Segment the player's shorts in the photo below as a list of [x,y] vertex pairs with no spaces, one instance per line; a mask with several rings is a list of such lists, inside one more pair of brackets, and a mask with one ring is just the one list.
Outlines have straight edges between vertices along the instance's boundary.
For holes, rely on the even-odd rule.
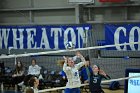
[[80,88],[66,88],[64,92],[65,93],[80,93]]

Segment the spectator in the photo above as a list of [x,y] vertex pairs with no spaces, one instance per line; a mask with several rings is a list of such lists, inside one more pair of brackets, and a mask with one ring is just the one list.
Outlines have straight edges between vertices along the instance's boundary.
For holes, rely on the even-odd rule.
[[[32,76],[29,80],[28,83],[29,86],[28,88],[27,87],[25,91],[26,91],[26,93],[29,91],[31,91],[32,93],[38,93],[38,85],[39,85],[39,80],[35,76]],[[33,91],[31,89],[33,89]],[[34,92],[33,92],[34,91]]]
[[34,59],[32,59],[31,64],[29,67],[28,71],[28,75],[27,76],[26,75],[24,79],[21,83],[17,84],[20,86],[24,86],[22,85],[28,86],[28,81],[32,76],[36,76],[38,78],[40,75],[41,66],[40,68],[36,63],[36,60]]
[[33,89],[29,87],[30,88],[27,88],[25,93],[34,93],[34,90]]
[[[21,61],[18,61],[15,66],[15,68],[13,72],[12,79],[12,83],[15,85],[23,81],[24,77],[24,72],[25,70]],[[18,85],[18,90],[20,90],[19,87]]]
[[34,59],[32,59],[32,63],[29,67],[28,71],[28,75],[33,75],[39,77],[40,73],[41,67],[40,67],[36,64],[36,60]]

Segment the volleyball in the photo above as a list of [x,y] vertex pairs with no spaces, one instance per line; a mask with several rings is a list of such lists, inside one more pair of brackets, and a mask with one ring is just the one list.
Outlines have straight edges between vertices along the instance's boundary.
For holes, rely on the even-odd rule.
[[73,49],[75,47],[72,41],[68,41],[65,46],[66,49]]

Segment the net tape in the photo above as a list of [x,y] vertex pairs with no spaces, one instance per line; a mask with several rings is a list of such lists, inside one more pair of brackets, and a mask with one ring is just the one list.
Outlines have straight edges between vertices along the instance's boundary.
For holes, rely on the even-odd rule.
[[68,50],[63,50],[49,51],[41,52],[33,53],[19,54],[15,55],[17,54],[9,55],[4,56],[6,55],[2,56],[0,56],[0,59],[6,58],[10,58],[21,57],[33,56],[34,54],[34,56],[41,55],[50,54],[59,53],[68,52],[81,51],[85,50],[98,49],[111,47],[120,46],[129,45],[136,44],[140,44],[140,42],[133,42],[129,43],[117,44],[111,45],[97,46],[83,48],[79,48]]

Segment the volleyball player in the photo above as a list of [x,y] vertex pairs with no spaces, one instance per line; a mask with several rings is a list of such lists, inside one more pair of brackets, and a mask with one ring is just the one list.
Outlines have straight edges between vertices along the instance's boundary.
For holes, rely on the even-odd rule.
[[76,56],[80,58],[81,58],[82,62],[81,62],[77,64],[75,64],[73,58],[69,57],[68,58],[64,57],[65,62],[63,66],[63,70],[66,74],[68,81],[66,85],[67,88],[65,89],[65,93],[80,93],[80,88],[79,88],[81,84],[81,83],[79,75],[79,71],[78,71],[82,66],[86,64],[86,62],[84,58],[80,52],[76,52]]
[[104,91],[103,91],[101,86],[101,82],[103,78],[107,79],[111,79],[110,78],[103,70],[102,71],[98,65],[93,65],[93,66],[92,70],[93,68],[93,73],[91,73],[89,87],[90,85],[90,92],[93,93],[104,93]]

